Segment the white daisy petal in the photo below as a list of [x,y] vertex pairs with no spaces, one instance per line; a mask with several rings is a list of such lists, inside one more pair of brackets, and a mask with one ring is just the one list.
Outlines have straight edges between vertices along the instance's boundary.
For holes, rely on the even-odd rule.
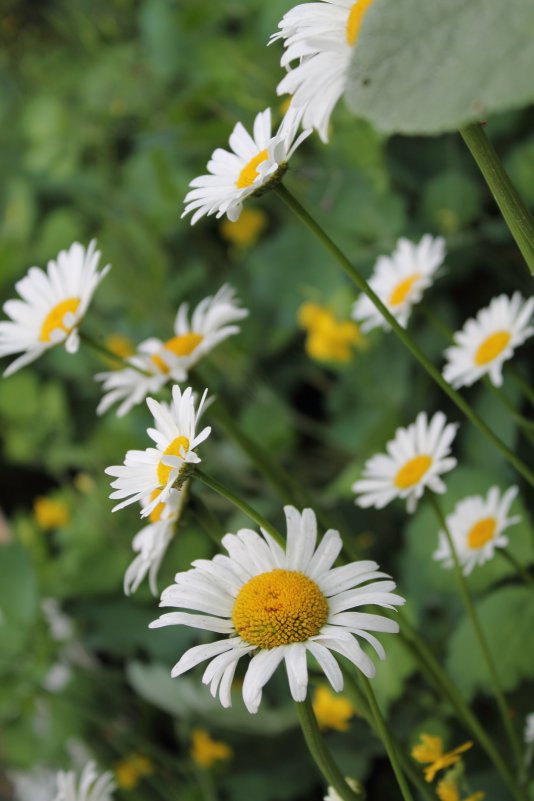
[[97,772],[95,763],[91,761],[86,764],[78,780],[74,771],[68,772],[60,771],[57,775],[57,794],[52,801],[112,801],[112,795],[116,785],[111,771],[101,774]]

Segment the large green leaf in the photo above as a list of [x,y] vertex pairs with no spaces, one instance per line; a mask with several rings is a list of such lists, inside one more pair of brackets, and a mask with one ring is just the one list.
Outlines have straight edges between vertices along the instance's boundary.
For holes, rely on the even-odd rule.
[[452,130],[467,123],[485,118],[488,114],[525,105],[534,99],[532,76],[534,69],[534,4],[529,0],[510,0],[505,4],[492,0],[404,0],[400,2],[376,0],[364,19],[361,35],[354,53],[346,95],[347,100],[354,113],[369,120],[380,130],[388,133],[431,134]]

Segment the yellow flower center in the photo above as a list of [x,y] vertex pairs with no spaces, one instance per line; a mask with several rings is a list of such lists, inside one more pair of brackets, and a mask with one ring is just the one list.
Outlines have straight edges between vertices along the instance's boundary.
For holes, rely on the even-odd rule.
[[404,465],[400,469],[395,477],[394,482],[397,488],[402,489],[406,489],[417,484],[432,464],[432,458],[427,455],[419,455],[410,460]]
[[482,547],[493,538],[497,526],[497,522],[494,517],[489,517],[480,520],[472,526],[468,534],[467,541],[470,548],[477,549]]
[[486,338],[479,347],[475,355],[475,364],[478,366],[483,366],[494,360],[506,348],[511,338],[509,331],[497,331]]
[[50,311],[42,324],[39,339],[43,342],[50,342],[52,333],[58,329],[62,329],[67,335],[71,332],[72,328],[64,324],[64,317],[70,313],[74,314],[77,310],[80,304],[80,299],[73,297],[64,300],[54,306]]
[[[171,455],[183,458],[182,451],[188,452],[189,446],[189,439],[183,436],[179,436],[173,440],[163,453],[163,455],[167,456]],[[157,469],[157,475],[160,486],[166,486],[170,473],[175,468],[164,464],[161,459]]]
[[347,43],[351,48],[355,45],[360,28],[365,14],[370,5],[372,4],[373,0],[359,0],[353,4],[350,10],[346,28],[346,39]]
[[269,572],[258,575],[249,580],[240,590],[235,601],[232,614],[232,619],[237,632],[247,643],[264,649],[268,649],[292,643],[302,642],[319,633],[328,616],[328,602],[315,582],[301,572],[282,569],[275,569]]
[[[173,337],[164,343],[163,348],[171,352],[176,356],[181,357],[190,355],[203,340],[203,335],[191,331],[181,335]],[[150,358],[163,373],[169,373],[169,368],[163,358],[158,354],[154,354]]]
[[246,188],[252,185],[259,174],[257,167],[268,158],[268,153],[267,149],[264,149],[251,159],[245,167],[241,171],[236,183],[237,188]]
[[[149,522],[154,523],[159,522],[165,507],[165,503],[161,502],[152,511],[149,515]],[[150,501],[154,500],[154,498],[158,495],[160,491],[159,489],[155,489],[150,496]],[[167,468],[164,464],[162,468]],[[158,477],[159,475],[159,467],[158,469]],[[168,468],[170,473],[170,468]]]
[[389,300],[390,306],[397,306],[402,304],[406,299],[410,293],[414,284],[422,277],[420,273],[414,273],[414,274],[405,279],[397,284],[391,293]]

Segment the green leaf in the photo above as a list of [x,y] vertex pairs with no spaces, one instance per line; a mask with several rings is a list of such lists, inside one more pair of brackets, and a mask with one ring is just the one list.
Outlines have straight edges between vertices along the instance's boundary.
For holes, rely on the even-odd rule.
[[[493,593],[479,602],[476,609],[505,692],[514,690],[522,680],[530,679],[534,653],[534,594],[531,589],[520,587],[505,587]],[[466,697],[471,697],[478,691],[491,693],[492,687],[487,668],[474,638],[472,625],[468,619],[464,618],[451,637],[447,667],[453,680]]]
[[25,551],[18,543],[0,546],[0,651],[2,663],[17,653],[20,648],[24,646],[28,634],[37,614],[37,593],[36,578],[30,561]]
[[364,18],[360,37],[354,52],[346,94],[347,101],[356,115],[369,120],[381,131],[388,133],[431,134],[452,130],[498,111],[516,108],[531,102],[534,96],[532,77],[534,70],[534,4],[529,0],[510,0],[504,5],[494,0],[432,0],[404,0],[400,2],[376,0]]

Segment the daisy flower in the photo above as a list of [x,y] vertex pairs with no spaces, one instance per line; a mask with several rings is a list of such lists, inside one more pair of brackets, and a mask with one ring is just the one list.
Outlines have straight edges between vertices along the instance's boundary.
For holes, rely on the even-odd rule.
[[252,137],[238,121],[229,139],[230,151],[218,148],[213,153],[207,167],[209,174],[194,179],[190,184],[191,189],[184,199],[186,205],[182,217],[193,211],[191,223],[195,224],[202,216],[215,214],[218,218],[226,214],[229,220],[235,221],[239,218],[245,198],[263,191],[269,186],[278,183],[287,168],[287,162],[301,142],[310,134],[309,130],[297,135],[301,114],[292,108],[287,112],[276,134],[272,135],[271,112],[268,108],[256,116]]
[[7,775],[10,782],[13,786],[15,793],[14,798],[18,801],[49,801],[54,798],[54,794],[57,787],[57,781],[55,772],[47,768],[39,766],[26,771],[19,770],[13,771],[9,771]]
[[[127,596],[136,591],[148,573],[149,585],[153,596],[157,594],[156,578],[162,559],[174,535],[176,525],[183,511],[187,498],[187,484],[180,490],[172,489],[166,503],[160,503],[148,514],[149,524],[139,531],[134,538],[132,546],[136,556],[126,571],[124,579],[124,591]],[[149,504],[145,501],[143,508]]]
[[[508,517],[510,507],[518,492],[518,487],[510,487],[502,496],[497,487],[492,487],[485,498],[480,496],[472,496],[464,499],[457,504],[452,514],[446,517],[447,526],[465,575],[469,575],[475,566],[483,564],[493,558],[495,549],[508,546],[508,537],[503,533],[507,528],[520,522],[521,518],[517,516]],[[454,563],[448,541],[444,531],[439,531],[439,546],[432,557],[436,560],[441,561],[446,568],[452,568]]]
[[0,357],[22,352],[4,371],[6,377],[35,360],[48,349],[64,342],[68,353],[76,352],[79,345],[78,327],[85,314],[97,286],[110,269],[110,264],[97,273],[100,252],[95,250],[96,242],[92,240],[87,249],[77,242],[73,243],[68,251],[61,251],[56,260],[49,261],[46,273],[38,267],[31,267],[26,276],[16,283],[15,287],[22,300],[8,300],[3,307],[10,320],[0,322]]
[[240,331],[238,321],[248,316],[249,311],[239,306],[232,287],[225,283],[215,295],[204,298],[196,307],[189,318],[189,303],[183,303],[179,306],[174,323],[174,336],[164,342],[156,338],[149,339],[140,344],[137,353],[127,360],[131,366],[122,369],[99,373],[94,377],[103,383],[104,395],[97,408],[97,414],[104,414],[114,403],[121,402],[116,413],[120,417],[128,413],[134,405],[141,403],[149,393],[156,393],[170,380],[177,383],[184,382],[193,366],[224,340]]
[[[279,95],[288,93],[292,97],[291,106],[301,110],[303,126],[317,129],[322,140],[328,143],[328,124],[333,110],[346,88],[350,64],[364,16],[373,0],[325,0],[297,5],[285,14],[278,26],[279,31],[271,36],[271,42],[282,38],[285,50],[280,65],[289,71],[276,89]],[[292,69],[293,62],[299,63]]]
[[111,771],[98,775],[95,763],[91,761],[84,768],[78,781],[75,771],[64,772],[60,771],[57,775],[57,794],[53,801],[111,801],[113,792],[116,787]]
[[396,498],[407,499],[407,512],[413,513],[426,488],[440,494],[445,492],[446,488],[440,476],[456,466],[457,460],[450,456],[450,447],[459,425],[455,423],[447,423],[445,415],[439,411],[428,421],[426,413],[421,412],[409,427],[397,429],[394,438],[386,444],[387,454],[374,455],[364,464],[363,478],[352,485],[353,491],[360,496],[355,501],[358,506],[365,508],[372,506],[380,509]]
[[[368,283],[401,326],[406,328],[413,306],[421,301],[424,291],[432,285],[435,273],[442,264],[445,257],[445,240],[441,237],[435,238],[426,233],[417,245],[404,238],[399,239],[391,256],[380,256],[375,265],[373,274]],[[354,302],[352,317],[361,323],[362,331],[366,332],[379,326],[386,330],[390,330],[390,326],[369,298],[363,294]]]
[[143,450],[133,450],[126,453],[124,464],[106,468],[105,472],[116,479],[110,484],[115,491],[110,494],[110,499],[124,499],[111,510],[115,511],[135,502],[150,498],[140,515],[145,518],[161,503],[167,503],[174,483],[184,474],[186,465],[199,463],[201,461],[194,449],[209,436],[211,428],[207,427],[196,433],[197,424],[206,401],[207,389],[204,394],[195,412],[195,397],[190,386],[182,393],[178,385],[172,387],[172,403],[168,405],[147,397],[147,404],[154,418],[156,428],[149,428],[147,433],[157,446]]
[[534,332],[534,327],[529,324],[534,308],[534,296],[526,300],[517,292],[510,298],[504,295],[493,298],[488,307],[479,311],[475,319],[468,319],[462,330],[454,334],[454,344],[445,351],[447,362],[443,371],[444,378],[456,388],[471,385],[487,373],[494,386],[501,386],[503,382],[502,371],[503,363],[512,357],[515,349],[525,342]]
[[337,693],[343,688],[343,676],[332,652],[344,655],[369,678],[375,674],[374,664],[361,647],[359,638],[371,644],[381,659],[385,656],[384,648],[371,632],[398,632],[398,624],[386,617],[361,611],[347,611],[367,604],[392,609],[405,601],[393,592],[396,584],[371,561],[359,561],[340,567],[332,567],[342,548],[342,539],[337,531],[329,530],[316,548],[317,524],[314,512],[309,508],[301,512],[286,505],[287,543],[285,550],[265,531],[260,535],[249,529],[226,535],[221,542],[229,555],[217,555],[211,560],[196,560],[191,570],[176,574],[175,583],[163,592],[159,606],[193,610],[201,614],[181,611],[164,614],[150,625],[156,627],[178,624],[220,633],[223,637],[209,644],[201,644],[186,651],[170,674],[175,677],[210,659],[201,680],[209,686],[214,698],[218,694],[223,708],[231,705],[231,685],[240,657],[251,656],[242,688],[244,702],[249,712],[256,713],[261,702],[262,690],[280,663],[285,662],[291,694],[295,701],[302,702],[306,698],[308,681],[307,654],[313,656]]
[[[365,790],[362,784],[358,781],[350,777],[344,777],[346,782],[356,795],[360,795],[364,800],[365,796]],[[327,789],[327,794],[323,797],[323,801],[344,801],[333,787],[329,785]]]

